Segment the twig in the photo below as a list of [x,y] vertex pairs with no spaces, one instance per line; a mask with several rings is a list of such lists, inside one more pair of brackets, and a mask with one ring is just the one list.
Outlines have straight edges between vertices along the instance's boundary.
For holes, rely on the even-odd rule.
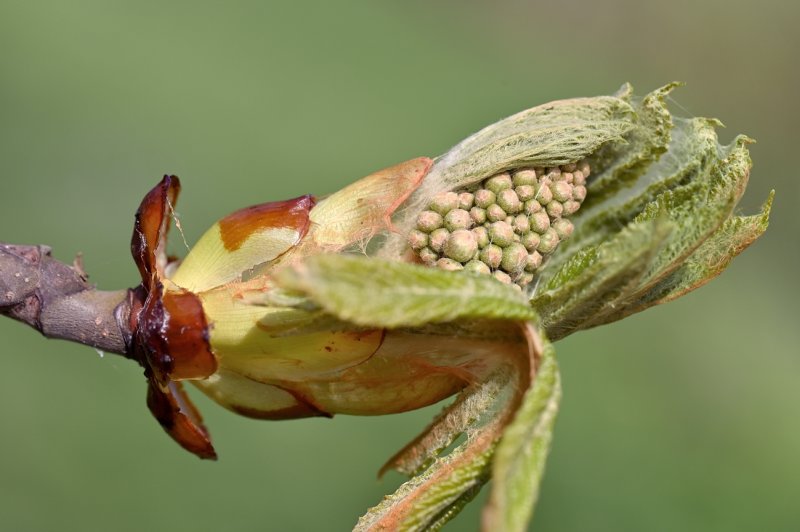
[[90,346],[106,352],[128,356],[130,338],[129,317],[130,309],[127,290],[111,291],[100,291],[87,282],[86,274],[78,264],[71,266],[54,259],[50,254],[51,248],[43,245],[16,245],[0,243],[0,314],[27,324],[48,338],[69,340]]

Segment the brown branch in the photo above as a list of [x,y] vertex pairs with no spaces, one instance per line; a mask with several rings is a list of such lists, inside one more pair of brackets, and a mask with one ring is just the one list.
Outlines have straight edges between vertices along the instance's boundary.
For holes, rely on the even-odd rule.
[[102,351],[130,356],[128,347],[131,335],[129,324],[130,305],[127,290],[113,291],[101,291],[89,284],[79,261],[70,266],[55,259],[50,255],[50,248],[42,245],[31,246],[0,243],[0,314],[22,322],[34,328],[46,337],[63,339],[94,347]]

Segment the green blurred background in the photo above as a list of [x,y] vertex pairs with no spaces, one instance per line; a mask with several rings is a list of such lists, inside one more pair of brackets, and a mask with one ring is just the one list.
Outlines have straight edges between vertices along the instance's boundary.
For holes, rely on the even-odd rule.
[[[715,282],[682,300],[558,343],[566,391],[535,524],[536,531],[609,530],[800,530],[800,384],[797,180],[799,4],[785,1],[557,2],[153,2],[36,2],[3,0],[0,9],[0,241],[49,244],[63,261],[82,251],[93,281],[105,288],[129,287],[138,278],[128,250],[133,214],[141,197],[166,171],[180,175],[185,186],[179,209],[188,242],[194,241],[217,217],[252,203],[331,191],[374,170],[420,155],[436,155],[480,127],[526,107],[564,97],[610,93],[627,79],[642,93],[676,78],[689,84],[673,95],[679,114],[715,116],[725,121],[724,142],[743,131],[759,140],[752,148],[755,165],[742,211],[754,212],[772,187],[778,190],[770,231]],[[0,319],[0,530],[233,530],[348,530],[363,511],[400,483],[399,475],[377,482],[374,475],[384,459],[417,433],[439,408],[395,416],[260,422],[235,416],[196,394],[221,455],[219,463],[203,463],[181,450],[164,435],[144,406],[145,385],[139,367],[114,355],[101,358],[90,348],[44,339],[19,324]],[[448,530],[477,530],[481,498],[453,522]],[[179,238],[172,239],[173,252],[185,252]]]

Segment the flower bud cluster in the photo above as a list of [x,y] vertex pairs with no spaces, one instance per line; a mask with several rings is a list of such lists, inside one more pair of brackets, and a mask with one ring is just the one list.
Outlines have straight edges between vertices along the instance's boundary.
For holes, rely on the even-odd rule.
[[434,197],[428,207],[418,215],[415,229],[410,232],[408,239],[411,247],[425,264],[449,270],[464,270],[492,275],[503,282],[523,287],[532,282],[535,273],[548,255],[553,253],[561,240],[568,238],[573,233],[573,225],[567,218],[578,210],[586,195],[586,182],[590,169],[586,160],[581,162],[554,167],[522,168],[489,177],[476,186],[461,192],[443,192]]

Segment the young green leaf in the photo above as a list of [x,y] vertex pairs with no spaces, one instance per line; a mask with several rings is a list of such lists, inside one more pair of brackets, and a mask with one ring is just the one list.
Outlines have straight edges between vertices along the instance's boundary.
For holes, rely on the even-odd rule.
[[533,383],[524,396],[522,403],[510,425],[506,427],[493,459],[491,493],[483,518],[483,529],[487,531],[500,530],[511,532],[526,530],[528,522],[532,517],[551,442],[553,430],[561,396],[560,377],[552,345],[544,339],[544,346]]
[[340,319],[362,326],[376,326],[393,328],[473,318],[500,319],[525,321],[536,319],[536,315],[519,291],[488,276],[466,274],[398,262],[393,262],[357,255],[316,255],[283,270],[276,275],[277,284],[282,288],[304,294],[315,304]]

